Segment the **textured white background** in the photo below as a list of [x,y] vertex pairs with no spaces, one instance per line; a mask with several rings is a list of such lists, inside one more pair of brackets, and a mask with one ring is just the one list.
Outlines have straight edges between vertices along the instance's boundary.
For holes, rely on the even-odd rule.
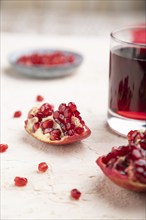
[[[106,125],[108,78],[109,38],[91,37],[61,37],[57,36],[51,37],[47,36],[8,34],[2,34],[2,43],[1,90],[1,143],[6,143],[10,146],[6,153],[1,154],[1,220],[24,219],[32,220],[47,219],[76,219],[137,220],[144,220],[146,215],[145,210],[146,199],[144,194],[134,193],[121,188],[115,185],[106,178],[104,176],[95,162],[98,156],[106,153],[114,146],[122,145],[127,143],[125,139],[112,133]],[[67,146],[54,146],[43,144],[29,136],[24,130],[24,121],[28,111],[32,106],[36,104],[35,99],[38,94],[42,94],[47,102],[54,103],[57,108],[59,103],[72,101],[76,102],[83,118],[92,131],[91,137],[81,142]],[[51,47],[74,50],[82,53],[84,57],[84,61],[82,65],[76,73],[69,77],[57,79],[46,80],[31,79],[21,76],[11,69],[7,61],[8,54],[18,49],[33,48],[35,47]],[[28,178],[28,186],[20,188],[14,186],[14,181],[15,176],[23,176]],[[83,193],[79,201],[74,201],[69,197],[71,188],[77,188]],[[47,162],[49,166],[48,171],[43,174],[37,173],[37,164],[43,161]],[[13,113],[17,110],[21,110],[23,114],[21,118],[13,119]]]

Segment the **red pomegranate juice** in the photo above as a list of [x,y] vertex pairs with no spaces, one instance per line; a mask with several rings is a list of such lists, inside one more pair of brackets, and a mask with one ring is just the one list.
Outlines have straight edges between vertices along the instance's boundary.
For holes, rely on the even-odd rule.
[[110,53],[110,62],[109,85],[109,109],[113,114],[117,114],[127,118],[135,119],[140,120],[146,120],[146,48],[122,47],[124,48],[115,47]]

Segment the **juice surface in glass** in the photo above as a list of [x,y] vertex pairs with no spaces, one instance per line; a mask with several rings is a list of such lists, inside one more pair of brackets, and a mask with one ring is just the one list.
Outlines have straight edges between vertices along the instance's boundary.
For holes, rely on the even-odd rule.
[[141,120],[146,120],[146,48],[126,47],[116,47],[111,50],[110,55],[110,62],[109,85],[109,109],[114,113],[129,118]]

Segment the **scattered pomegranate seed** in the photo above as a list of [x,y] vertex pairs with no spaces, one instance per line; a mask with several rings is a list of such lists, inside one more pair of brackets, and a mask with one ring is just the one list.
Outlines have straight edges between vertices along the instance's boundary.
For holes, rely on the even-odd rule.
[[46,172],[46,171],[48,168],[48,166],[46,162],[41,162],[38,166],[38,170],[42,172]]
[[0,153],[1,153],[5,152],[8,148],[8,145],[6,144],[0,144]]
[[16,186],[25,186],[26,185],[28,181],[27,178],[21,177],[17,177],[19,176],[15,177],[14,181]]
[[16,111],[13,116],[15,118],[21,117],[22,113],[21,111]]
[[44,97],[40,95],[39,94],[36,98],[36,101],[41,102],[44,100]]
[[73,199],[78,200],[80,198],[81,194],[81,192],[77,189],[72,189],[70,193],[70,195]]

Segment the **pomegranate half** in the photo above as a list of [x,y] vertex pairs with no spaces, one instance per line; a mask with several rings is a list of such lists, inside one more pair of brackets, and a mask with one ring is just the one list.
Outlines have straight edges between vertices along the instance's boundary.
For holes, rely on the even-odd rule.
[[69,102],[67,106],[65,103],[60,104],[58,108],[55,112],[53,106],[48,103],[45,103],[39,107],[34,107],[29,111],[27,119],[25,122],[25,128],[28,133],[37,139],[48,144],[60,145],[73,143],[74,142],[79,141],[83,139],[88,137],[91,133],[90,129],[86,126],[80,115],[80,113],[77,109],[77,107],[73,102]]
[[96,162],[106,176],[116,184],[126,189],[138,192],[142,192],[146,191],[146,131],[140,131],[134,130],[136,131],[130,131],[127,136],[129,141],[128,145],[125,146],[121,146],[117,148],[113,147],[111,151],[107,155],[103,156],[100,156],[96,161]]

